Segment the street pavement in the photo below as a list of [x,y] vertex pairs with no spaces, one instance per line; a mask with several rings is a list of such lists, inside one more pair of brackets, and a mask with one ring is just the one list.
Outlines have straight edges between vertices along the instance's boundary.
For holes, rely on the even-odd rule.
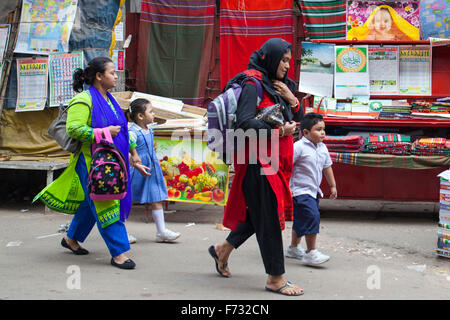
[[[127,224],[128,231],[138,239],[127,254],[138,264],[135,270],[121,270],[111,266],[109,252],[95,227],[83,245],[91,254],[78,257],[60,246],[61,235],[58,228],[71,220],[71,216],[53,212],[45,214],[42,204],[20,204],[0,205],[0,299],[11,300],[61,299],[68,300],[92,299],[107,300],[194,300],[199,302],[209,300],[328,300],[431,299],[448,300],[450,296],[450,260],[435,256],[437,237],[437,204],[421,203],[401,204],[336,200],[320,203],[323,214],[318,241],[319,250],[331,256],[328,262],[319,267],[309,267],[294,259],[286,259],[286,278],[305,289],[305,295],[297,297],[286,297],[263,290],[266,278],[255,236],[251,237],[242,247],[233,252],[228,264],[233,277],[226,279],[216,274],[213,260],[207,252],[209,246],[224,240],[228,233],[217,227],[223,215],[223,207],[178,203],[168,205],[165,222],[169,228],[183,234],[176,243],[155,243],[156,229],[151,217],[146,218],[143,206],[134,206]],[[288,222],[283,235],[285,249],[289,245],[292,222]]]

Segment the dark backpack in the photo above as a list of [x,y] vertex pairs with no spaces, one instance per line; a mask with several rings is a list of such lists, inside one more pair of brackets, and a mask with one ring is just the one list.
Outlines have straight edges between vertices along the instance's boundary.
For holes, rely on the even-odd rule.
[[234,131],[236,122],[236,112],[240,96],[242,92],[242,86],[248,81],[252,81],[256,86],[258,95],[257,106],[263,98],[263,90],[261,81],[246,72],[243,72],[228,82],[221,94],[208,104],[207,110],[208,120],[208,131],[207,144],[208,148],[215,152],[217,152],[220,159],[226,162],[227,154],[235,152],[235,146],[233,142],[230,146],[227,143],[227,135]]
[[[89,195],[93,201],[114,200],[119,200],[124,198],[127,194],[128,180],[128,168],[127,163],[123,155],[120,151],[114,144],[108,128],[103,129],[94,129],[95,141],[93,148],[90,173],[89,172],[88,185]],[[102,137],[102,131],[103,133],[105,137]]]

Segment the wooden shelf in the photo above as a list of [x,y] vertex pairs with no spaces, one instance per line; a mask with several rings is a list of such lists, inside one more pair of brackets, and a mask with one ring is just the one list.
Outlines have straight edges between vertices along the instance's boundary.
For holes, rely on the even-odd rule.
[[329,43],[341,45],[352,44],[350,45],[372,44],[379,44],[400,45],[429,45],[431,41],[427,40],[392,40],[383,40],[385,41],[379,40],[325,40],[313,39],[312,42],[319,43]]
[[[355,199],[387,200],[392,201],[439,201],[439,180],[435,177],[449,166],[447,165],[437,168],[419,170],[402,168],[368,167],[361,165],[334,163],[333,168],[340,198]],[[423,128],[433,132],[432,128],[438,128],[439,133],[448,138],[450,127],[450,119],[439,120],[430,118],[410,119],[353,119],[324,117],[327,127],[333,128],[356,127],[356,131],[365,128],[371,130],[370,128],[384,128],[407,128]],[[450,96],[449,76],[450,72],[450,44],[439,46],[432,46],[432,82],[431,95],[427,96],[412,96],[395,95],[371,96],[372,99],[384,99],[401,100],[406,99],[410,103],[414,101],[427,101]],[[337,40],[317,40],[311,42],[341,45],[384,45],[388,46],[431,45],[429,40],[409,41]],[[327,183],[323,182],[321,187],[325,195],[329,195],[329,189]]]

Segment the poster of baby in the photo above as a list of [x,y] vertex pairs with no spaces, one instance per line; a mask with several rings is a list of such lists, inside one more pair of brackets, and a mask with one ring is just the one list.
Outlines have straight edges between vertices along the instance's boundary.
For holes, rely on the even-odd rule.
[[419,5],[419,0],[393,1],[371,1],[349,0],[347,3],[347,40],[374,40],[378,41],[389,40],[393,41],[404,40],[419,40],[420,35],[419,30],[420,26]]

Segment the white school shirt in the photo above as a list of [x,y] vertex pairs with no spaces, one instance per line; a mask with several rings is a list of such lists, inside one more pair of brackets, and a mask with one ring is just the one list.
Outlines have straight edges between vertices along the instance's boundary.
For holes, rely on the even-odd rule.
[[[140,126],[133,122],[129,123],[128,124],[129,129],[134,128],[139,131],[142,131],[144,135],[147,135],[149,133],[149,129],[147,126],[147,129],[141,128]],[[129,135],[134,142],[138,141],[137,140],[137,136],[135,132],[131,131],[129,131]]]
[[316,199],[318,192],[322,198],[323,194],[320,188],[320,186],[322,179],[322,170],[331,166],[332,162],[327,148],[325,144],[321,142],[316,145],[303,136],[301,139],[294,143],[293,162],[293,170],[290,181],[290,188],[294,197],[300,195],[307,194]]

